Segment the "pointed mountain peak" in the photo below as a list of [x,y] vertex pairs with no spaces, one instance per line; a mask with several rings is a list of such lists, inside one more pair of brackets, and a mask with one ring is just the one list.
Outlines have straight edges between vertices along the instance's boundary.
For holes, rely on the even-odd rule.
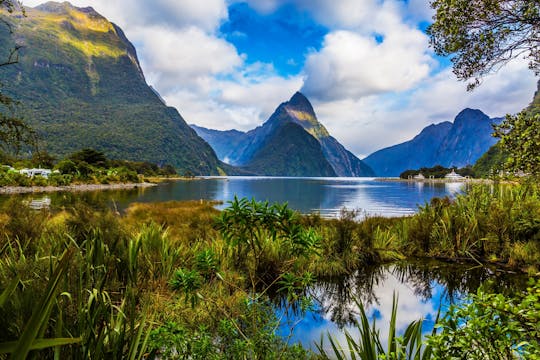
[[310,102],[307,98],[306,96],[299,92],[296,92],[292,97],[286,104],[289,108],[293,108],[296,110],[311,113],[314,117],[315,113],[314,110]]
[[330,136],[328,132],[324,127],[317,119],[314,109],[308,99],[300,92],[296,92],[289,101],[281,104],[269,121],[273,121],[277,120],[281,122],[285,120],[294,122],[301,126],[315,138],[319,139]]

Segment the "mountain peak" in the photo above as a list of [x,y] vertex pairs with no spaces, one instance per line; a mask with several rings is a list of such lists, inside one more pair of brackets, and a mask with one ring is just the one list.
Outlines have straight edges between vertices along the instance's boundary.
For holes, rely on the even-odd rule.
[[306,96],[301,93],[302,92],[297,91],[291,98],[289,101],[289,103],[293,105],[302,104],[310,104],[310,103]]
[[456,117],[454,121],[454,126],[458,126],[466,122],[468,123],[475,122],[482,122],[491,123],[491,119],[484,113],[478,109],[474,109],[466,108],[459,113]]
[[307,98],[306,96],[299,92],[296,92],[287,103],[286,105],[290,108],[294,108],[296,110],[307,112],[314,115],[314,110],[310,102]]
[[330,136],[325,127],[319,122],[312,106],[308,99],[301,92],[296,92],[289,101],[281,104],[269,120],[269,121],[274,122],[291,121],[301,126],[313,136],[318,139]]

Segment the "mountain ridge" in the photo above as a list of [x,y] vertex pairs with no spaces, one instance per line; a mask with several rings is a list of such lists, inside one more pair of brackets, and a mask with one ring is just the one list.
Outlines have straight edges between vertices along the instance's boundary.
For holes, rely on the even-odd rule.
[[500,121],[499,117],[491,119],[481,111],[477,109],[465,108],[455,118],[453,123],[447,121],[427,126],[411,140],[379,150],[366,157],[362,160],[372,167],[378,176],[398,176],[402,171],[438,165],[445,167],[463,167],[474,164],[497,140],[491,136],[493,123]]

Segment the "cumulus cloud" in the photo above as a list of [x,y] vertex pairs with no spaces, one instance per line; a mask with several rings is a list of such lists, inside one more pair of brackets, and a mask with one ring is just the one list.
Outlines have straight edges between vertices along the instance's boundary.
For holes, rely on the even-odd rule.
[[406,29],[397,30],[384,34],[384,40],[380,43],[373,37],[363,36],[350,31],[336,31],[327,35],[321,50],[308,56],[305,67],[306,81],[303,91],[308,95],[321,99],[333,100],[343,98],[355,98],[390,91],[402,91],[410,88],[429,74],[431,58],[426,54],[425,37],[420,31]]
[[180,88],[176,91],[172,91],[164,96],[168,103],[180,109],[187,121],[216,129],[225,130],[233,128],[240,130],[249,130],[259,125],[271,115],[279,103],[283,102],[302,86],[302,78],[298,76],[285,78],[277,75],[265,65],[255,64],[246,67],[241,71],[227,78],[209,77],[189,88]]
[[190,86],[207,78],[221,74],[234,72],[235,67],[243,65],[243,59],[237,52],[235,47],[224,40],[208,34],[196,27],[189,27],[174,31],[164,27],[153,26],[133,31],[132,34],[140,44],[139,50],[143,68],[152,70],[148,80],[159,85],[159,89],[165,93],[175,88]]
[[[479,108],[492,117],[520,111],[530,101],[537,82],[524,61],[511,62],[498,73],[490,77],[473,93],[465,92],[465,84],[457,81],[449,69],[441,69],[428,46],[428,38],[419,28],[419,23],[431,20],[432,12],[425,0],[335,0],[166,0],[144,1],[122,0],[70,0],[76,6],[90,6],[123,28],[128,38],[136,45],[147,80],[157,89],[170,105],[177,107],[187,121],[212,128],[249,130],[265,121],[277,106],[301,88],[312,100],[319,119],[340,142],[361,157],[379,149],[411,138],[428,124],[452,119],[464,107]],[[270,64],[247,64],[245,56],[219,34],[219,26],[228,19],[227,4],[243,1],[261,13],[268,14],[287,4],[292,4],[329,29],[319,51],[306,49],[306,60],[302,74],[290,77],[279,75]],[[22,0],[26,6],[37,6],[43,0]]]

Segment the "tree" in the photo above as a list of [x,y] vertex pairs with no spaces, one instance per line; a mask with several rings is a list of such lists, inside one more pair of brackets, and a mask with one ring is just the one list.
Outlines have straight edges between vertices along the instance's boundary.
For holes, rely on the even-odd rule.
[[[452,56],[453,70],[459,80],[475,79],[467,87],[469,91],[478,86],[482,77],[497,70],[511,60],[521,56],[529,59],[529,66],[538,76],[540,72],[540,0],[431,0],[431,6],[435,11],[434,22],[428,29],[431,44],[437,54],[444,56]],[[501,138],[501,150],[510,154],[507,164],[511,170],[521,170],[534,175],[540,174],[539,146],[540,142],[540,120],[533,109],[528,109],[515,116],[508,115],[501,125],[495,127],[495,135]]]
[[[23,143],[34,144],[34,132],[19,118],[15,114],[15,108],[17,103],[10,97],[1,91],[2,84],[0,82],[0,146],[4,151],[11,150],[18,151]],[[24,9],[19,1],[15,0],[0,0],[0,13],[6,10],[9,15],[19,10],[24,16]],[[8,52],[7,58],[0,63],[0,68],[9,65],[17,63],[18,59],[18,51],[21,47],[15,44]],[[0,26],[5,26],[11,34],[13,31],[13,27],[9,20],[0,16]]]
[[505,120],[498,126],[495,127],[495,135],[501,138],[500,145],[511,155],[507,158],[506,165],[509,170],[517,171],[521,171],[535,176],[540,175],[540,114],[533,115],[526,110],[516,115],[507,115]]
[[106,166],[107,159],[104,153],[90,148],[86,148],[76,152],[69,156],[69,159],[76,162],[85,162],[90,165],[102,167]]
[[536,0],[431,0],[431,6],[435,11],[434,22],[428,29],[431,44],[438,55],[447,56],[452,56],[453,70],[459,80],[475,79],[468,86],[469,91],[480,84],[480,79],[487,74],[496,70],[511,60],[521,56],[527,57],[530,61],[529,66],[537,75],[540,71],[540,1]]

